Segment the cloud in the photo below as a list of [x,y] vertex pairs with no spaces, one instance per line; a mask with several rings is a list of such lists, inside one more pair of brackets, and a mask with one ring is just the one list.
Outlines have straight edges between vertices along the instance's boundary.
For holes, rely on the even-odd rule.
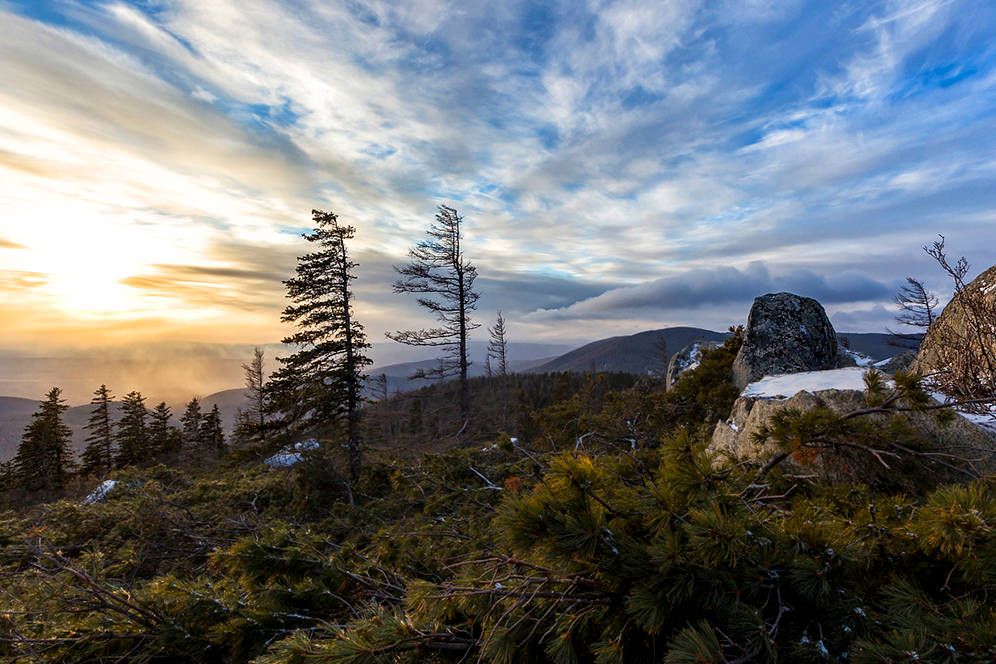
[[0,249],[26,249],[26,246],[1,237],[0,238]]
[[689,309],[746,302],[766,293],[787,291],[815,299],[824,304],[873,301],[889,296],[894,290],[857,273],[840,274],[828,278],[807,270],[798,270],[781,276],[772,276],[764,264],[754,263],[744,270],[731,267],[696,270],[680,275],[631,286],[613,289],[602,294],[558,309],[541,309],[528,315],[529,319],[581,320],[610,318],[638,311],[666,311],[672,309]]
[[899,329],[895,321],[896,311],[887,309],[880,303],[870,307],[847,310],[836,310],[828,315],[835,328],[840,331],[862,331],[867,330],[884,331],[888,328]]
[[42,273],[13,270],[6,270],[0,273],[0,292],[6,291],[23,290],[29,289],[32,290],[40,288],[47,284],[49,280],[48,275]]
[[[452,204],[467,216],[467,254],[481,270],[482,312],[501,307],[518,333],[544,339],[575,332],[571,321],[588,319],[583,333],[600,334],[614,325],[641,325],[667,312],[689,323],[736,318],[755,294],[796,289],[849,313],[892,294],[884,285],[927,270],[918,248],[941,231],[976,264],[996,264],[996,234],[991,199],[996,173],[996,55],[989,46],[996,16],[967,0],[890,0],[879,3],[646,1],[410,3],[244,0],[174,0],[153,10],[146,2],[5,3],[0,24],[0,184],[6,207],[0,235],[11,270],[46,276],[33,298],[0,282],[0,291],[24,307],[55,306],[67,316],[129,316],[138,328],[164,307],[190,328],[246,315],[240,333],[279,334],[276,315],[285,303],[281,281],[291,275],[312,207],[331,209],[357,228],[357,309],[372,336],[425,321],[416,305],[390,292],[392,267],[423,234],[438,203]],[[234,325],[217,324],[216,335],[233,334]]]

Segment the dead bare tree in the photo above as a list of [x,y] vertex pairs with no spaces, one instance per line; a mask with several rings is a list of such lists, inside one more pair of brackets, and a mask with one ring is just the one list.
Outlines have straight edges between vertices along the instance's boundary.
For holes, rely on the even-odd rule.
[[443,354],[436,369],[416,371],[410,378],[440,379],[455,375],[459,377],[459,400],[461,427],[458,437],[468,428],[470,407],[468,376],[469,359],[468,342],[470,332],[480,326],[470,321],[480,295],[474,289],[474,282],[477,276],[476,268],[466,259],[462,246],[463,232],[463,219],[455,209],[441,204],[434,223],[427,232],[429,239],[420,242],[408,252],[412,262],[395,269],[401,277],[393,286],[394,293],[412,293],[420,295],[416,302],[434,315],[441,325],[435,328],[387,333],[388,338],[408,345],[442,348]]
[[941,234],[940,239],[924,249],[952,279],[955,293],[947,307],[951,312],[935,320],[928,333],[932,349],[937,354],[932,373],[926,377],[931,387],[953,399],[975,402],[974,410],[989,411],[996,402],[996,298],[991,297],[982,283],[965,283],[970,265],[963,256],[952,265],[945,254],[945,238]]

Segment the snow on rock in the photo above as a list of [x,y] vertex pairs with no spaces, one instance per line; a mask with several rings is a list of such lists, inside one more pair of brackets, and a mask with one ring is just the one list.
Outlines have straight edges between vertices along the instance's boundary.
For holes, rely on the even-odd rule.
[[848,367],[848,368],[767,376],[746,386],[741,396],[749,397],[785,399],[801,392],[813,392],[832,389],[862,391],[866,388],[863,376],[866,371],[865,367]]
[[273,468],[283,468],[292,466],[301,461],[303,457],[303,452],[317,449],[320,444],[314,439],[310,439],[298,442],[293,445],[292,451],[286,447],[283,451],[264,460],[263,463]]
[[272,468],[282,468],[292,466],[301,461],[302,455],[298,453],[283,453],[274,455],[264,460],[264,463]]
[[731,373],[734,385],[741,389],[766,375],[834,369],[837,365],[838,347],[835,332],[822,306],[815,300],[790,293],[766,294],[754,300],[744,332],[744,342],[733,364]]
[[848,349],[839,349],[838,354],[838,367],[864,367],[877,366],[887,364],[889,360],[886,360],[881,363],[877,364],[873,358],[859,351]]
[[93,504],[101,502],[105,499],[108,493],[117,486],[118,481],[114,480],[105,480],[92,491],[83,501],[84,504]]
[[696,341],[689,344],[673,355],[668,365],[665,383],[666,390],[670,390],[683,374],[694,369],[699,366],[703,353],[713,350],[720,347],[720,343],[713,341]]
[[[968,412],[958,408],[953,408],[954,412],[970,422],[987,430],[996,433],[996,413],[989,413],[983,414]],[[939,403],[944,403],[948,400],[947,396],[941,393],[931,392],[931,396]]]

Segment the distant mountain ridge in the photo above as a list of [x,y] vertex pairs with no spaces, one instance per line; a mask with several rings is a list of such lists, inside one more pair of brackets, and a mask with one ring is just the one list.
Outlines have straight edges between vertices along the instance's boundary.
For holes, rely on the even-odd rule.
[[673,327],[642,332],[631,335],[613,337],[593,342],[569,352],[548,362],[529,369],[528,373],[585,372],[593,368],[597,371],[622,372],[644,375],[653,369],[657,352],[655,344],[663,338],[669,358],[693,341],[724,341],[730,334],[691,327]]

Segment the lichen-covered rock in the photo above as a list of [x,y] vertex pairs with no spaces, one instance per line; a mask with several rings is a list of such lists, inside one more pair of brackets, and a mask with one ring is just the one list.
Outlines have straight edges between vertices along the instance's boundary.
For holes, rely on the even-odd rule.
[[946,387],[964,388],[945,390],[965,397],[979,396],[976,392],[980,387],[983,392],[989,392],[996,384],[994,373],[996,362],[996,265],[983,272],[946,305],[937,320],[932,324],[921,342],[910,369],[922,376],[942,372],[941,382],[950,383]]
[[[861,390],[841,389],[800,391],[790,397],[741,396],[735,403],[728,419],[717,424],[708,450],[718,455],[717,461],[721,463],[748,461],[759,465],[780,451],[772,440],[754,441],[754,434],[778,410],[792,408],[802,411],[823,407],[842,415],[860,409],[864,406],[864,394]],[[903,414],[929,451],[975,458],[975,470],[984,473],[996,471],[996,432],[959,414],[950,423],[940,424],[931,412]],[[811,461],[789,458],[782,462],[781,467],[786,473],[819,476],[822,480],[832,482],[868,481],[874,475],[889,475],[891,471],[885,468],[869,455],[849,453],[845,450],[838,453],[827,451]],[[948,471],[939,463],[930,472],[929,484],[965,480],[965,475]],[[886,414],[864,415],[885,424]],[[895,475],[894,482],[913,480]]]
[[703,353],[721,347],[722,343],[714,341],[696,341],[687,345],[672,356],[668,366],[665,385],[666,390],[670,390],[683,373],[695,368],[699,365]]
[[837,341],[836,334],[822,306],[816,300],[789,293],[777,293],[756,297],[750,312],[744,334],[744,343],[732,367],[732,381],[739,390],[766,375],[833,369],[837,361]]

